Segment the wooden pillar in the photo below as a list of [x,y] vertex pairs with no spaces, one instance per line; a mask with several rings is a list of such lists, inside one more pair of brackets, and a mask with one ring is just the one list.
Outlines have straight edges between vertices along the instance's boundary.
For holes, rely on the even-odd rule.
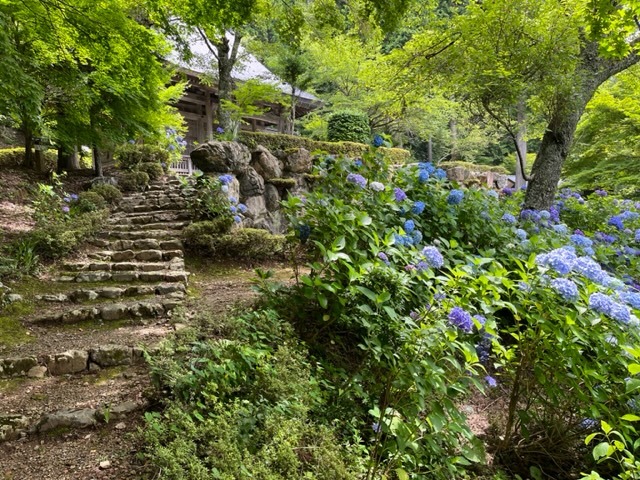
[[205,98],[205,104],[206,140],[209,141],[213,140],[213,108],[211,96],[209,92],[207,92]]

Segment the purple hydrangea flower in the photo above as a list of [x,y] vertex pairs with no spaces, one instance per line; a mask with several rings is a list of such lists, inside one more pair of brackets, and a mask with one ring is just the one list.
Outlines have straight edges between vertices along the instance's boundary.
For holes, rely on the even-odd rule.
[[420,261],[416,266],[416,269],[419,271],[424,271],[428,269],[429,268],[429,264],[428,263],[424,261]]
[[385,264],[389,265],[390,263],[388,256],[383,252],[379,252],[377,256],[378,256],[378,258],[382,260]]
[[448,321],[454,326],[467,333],[471,333],[473,329],[473,322],[470,314],[463,309],[459,307],[454,307],[450,312],[448,316]]
[[600,189],[595,191],[595,194],[601,197],[605,197],[609,195],[608,194],[607,191]]
[[579,295],[577,285],[573,281],[563,278],[558,278],[551,281],[551,287],[567,301],[573,301],[577,299]]
[[416,269],[416,265],[412,264],[408,264],[404,267],[405,269],[405,271],[409,272],[417,270]]
[[489,375],[488,375],[486,376],[485,377],[485,381],[490,388],[494,388],[497,387],[498,383],[496,379]]
[[601,232],[597,232],[594,236],[595,239],[602,243],[611,244],[615,243],[617,239],[617,237],[613,235],[608,234]]
[[348,182],[356,185],[361,188],[365,188],[367,184],[367,180],[361,175],[352,173],[347,176],[347,180]]
[[216,129],[216,133],[221,134],[223,134],[225,132],[224,128],[223,128],[220,126],[219,125]]
[[442,255],[439,251],[435,246],[427,246],[423,248],[422,253],[426,260],[429,265],[433,268],[437,269],[441,268],[444,264],[444,259]]
[[396,202],[403,202],[401,201],[407,200],[407,195],[401,188],[397,187],[394,190],[394,195]]
[[501,190],[501,192],[506,196],[512,196],[516,191],[516,189],[510,187],[506,187]]
[[67,213],[71,210],[70,209],[69,207],[65,205],[65,206],[62,207],[62,211],[65,213]]

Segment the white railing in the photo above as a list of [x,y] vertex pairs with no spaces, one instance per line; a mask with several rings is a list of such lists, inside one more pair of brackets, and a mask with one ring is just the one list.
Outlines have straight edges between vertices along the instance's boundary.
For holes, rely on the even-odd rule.
[[193,167],[190,156],[186,155],[183,155],[180,161],[171,164],[170,169],[174,171],[177,175],[182,176],[189,176],[193,174],[195,170]]

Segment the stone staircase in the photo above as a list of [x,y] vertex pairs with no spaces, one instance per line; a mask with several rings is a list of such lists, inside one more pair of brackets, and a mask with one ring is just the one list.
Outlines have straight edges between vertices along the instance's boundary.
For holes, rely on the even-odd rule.
[[148,191],[126,195],[82,256],[61,263],[41,291],[26,299],[35,305],[34,312],[20,319],[33,341],[0,350],[0,441],[16,440],[32,434],[59,429],[81,428],[120,418],[130,412],[144,407],[144,391],[148,384],[142,349],[152,347],[174,328],[169,319],[186,296],[189,273],[185,269],[183,248],[180,238],[181,229],[191,221],[178,179],[165,178],[150,185]]

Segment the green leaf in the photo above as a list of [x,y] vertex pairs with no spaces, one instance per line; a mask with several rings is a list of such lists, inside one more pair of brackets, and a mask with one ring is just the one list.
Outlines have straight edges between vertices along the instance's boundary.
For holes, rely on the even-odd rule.
[[609,449],[610,446],[608,442],[602,442],[596,446],[593,450],[593,456],[596,461],[600,460],[602,458],[607,456]]
[[326,296],[321,294],[318,294],[317,299],[319,303],[322,308],[327,308],[328,304],[328,300]]
[[640,421],[640,416],[639,416],[632,414],[627,414],[623,416],[622,415],[621,419],[627,421],[635,422],[636,421]]
[[395,471],[398,478],[398,480],[409,480],[409,475],[405,470],[401,468],[397,468]]

